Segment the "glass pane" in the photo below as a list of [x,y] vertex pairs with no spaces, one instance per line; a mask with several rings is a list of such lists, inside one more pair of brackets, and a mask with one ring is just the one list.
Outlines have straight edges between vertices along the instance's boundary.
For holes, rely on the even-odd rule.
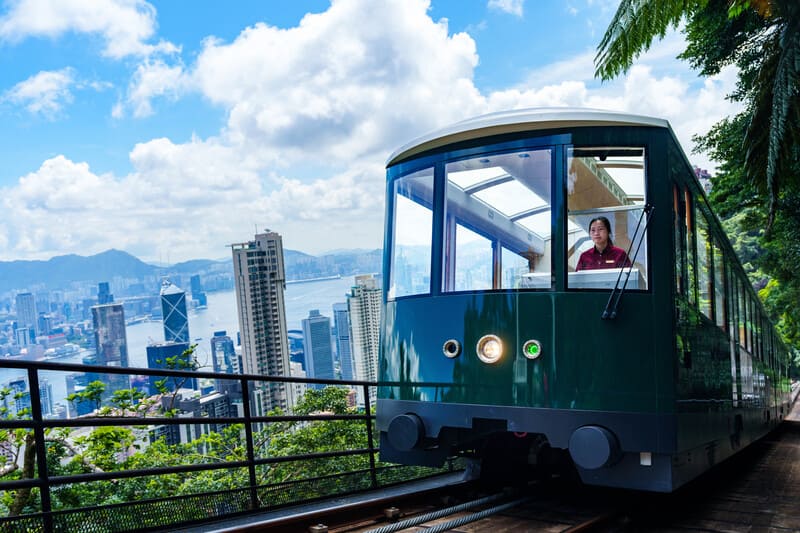
[[458,224],[456,232],[456,258],[455,291],[472,290],[488,290],[492,288],[492,270],[493,266],[491,242],[486,238]]
[[687,261],[687,288],[689,300],[693,305],[696,301],[696,282],[695,257],[694,234],[694,220],[695,207],[688,189],[684,189],[685,207],[685,218]]
[[714,242],[714,270],[715,310],[716,325],[724,330],[726,328],[725,307],[725,299],[724,266],[723,258],[721,250],[718,245]]
[[745,324],[747,311],[745,305],[745,295],[744,288],[741,281],[737,281],[738,293],[738,320],[739,342],[743,348],[746,344]]
[[396,180],[394,186],[394,216],[392,246],[392,266],[390,276],[389,299],[410,295],[429,293],[430,287],[432,222],[433,169],[429,168]]
[[501,280],[501,288],[519,288],[522,283],[523,276],[531,272],[533,268],[528,259],[504,247],[503,246],[501,258],[502,267]]
[[446,166],[447,184],[447,197],[445,209],[444,261],[443,291],[484,290],[506,288],[550,288],[552,284],[550,275],[551,203],[551,181],[552,155],[549,149],[489,155],[450,163]]
[[710,244],[708,238],[707,223],[704,213],[698,213],[697,221],[697,257],[698,279],[698,309],[708,318],[712,318],[711,309],[711,285],[712,281],[711,274],[711,265]]
[[572,288],[613,288],[621,270],[631,267],[631,273],[626,286],[627,290],[646,289],[648,281],[647,242],[643,212],[645,201],[645,155],[643,147],[575,147],[568,150],[567,193],[568,220],[567,233],[567,248],[568,286]]

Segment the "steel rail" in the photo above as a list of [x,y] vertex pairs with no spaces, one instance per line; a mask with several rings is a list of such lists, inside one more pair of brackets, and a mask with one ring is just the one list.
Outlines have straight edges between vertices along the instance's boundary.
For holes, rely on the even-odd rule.
[[[419,524],[433,520],[459,512],[467,510],[480,505],[494,502],[508,496],[502,493],[498,493],[493,495],[436,511],[417,516],[412,518],[370,530],[364,533],[392,533],[399,530],[415,526]],[[518,500],[515,505],[520,503]]]

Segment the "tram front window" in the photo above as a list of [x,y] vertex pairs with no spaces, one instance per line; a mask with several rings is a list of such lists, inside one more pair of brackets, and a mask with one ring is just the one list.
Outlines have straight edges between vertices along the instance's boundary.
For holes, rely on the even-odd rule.
[[432,240],[433,169],[429,168],[401,178],[394,182],[393,219],[392,253],[388,299],[404,296],[429,293]]
[[552,153],[550,148],[489,155],[448,163],[446,167],[446,202],[444,211],[443,260],[442,291],[447,292],[517,288],[548,289],[552,287],[551,264],[551,189]]
[[[612,288],[618,280],[620,269],[632,265],[631,273],[626,286],[626,290],[645,290],[648,282],[647,243],[643,213],[645,202],[645,151],[639,147],[573,147],[568,150],[567,195],[568,218],[567,225],[567,286],[572,289],[593,289]],[[607,242],[602,238],[589,233],[592,222],[610,226],[610,238]]]

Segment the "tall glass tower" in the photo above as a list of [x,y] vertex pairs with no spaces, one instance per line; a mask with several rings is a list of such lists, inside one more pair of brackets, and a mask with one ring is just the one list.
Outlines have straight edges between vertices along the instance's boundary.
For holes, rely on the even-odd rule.
[[[237,305],[241,337],[243,372],[247,374],[257,374],[269,376],[290,376],[290,364],[284,300],[285,282],[284,260],[281,235],[268,230],[255,235],[254,240],[231,245],[232,251]],[[289,408],[293,405],[292,389],[280,383],[257,384],[254,396],[255,415],[261,416],[274,407]]]
[[165,342],[188,343],[190,339],[189,332],[188,317],[186,303],[186,293],[168,280],[163,280],[160,292],[163,320]]
[[213,371],[217,373],[234,373],[235,366],[239,366],[236,363],[236,355],[233,340],[227,335],[227,331],[214,331],[214,335],[210,340]]
[[351,345],[350,332],[350,321],[348,308],[346,303],[334,303],[333,307],[335,334],[337,353],[340,365],[341,377],[344,380],[354,380],[354,368]]
[[28,328],[34,339],[37,332],[38,321],[34,295],[29,292],[16,294],[16,302],[17,328]]
[[[110,303],[112,304],[99,305],[91,307],[96,347],[96,359],[95,364],[103,366],[128,367],[129,364],[126,331],[123,305],[119,303]],[[110,395],[114,391],[120,389],[126,389],[130,387],[130,380],[128,375],[107,374],[99,378],[109,386],[106,395]]]
[[[331,337],[330,318],[320,314],[319,310],[314,309],[309,312],[309,316],[302,320],[302,325],[306,363],[306,373],[308,377],[319,378],[334,378],[333,358]],[[314,385],[311,387],[321,389],[323,385]]]

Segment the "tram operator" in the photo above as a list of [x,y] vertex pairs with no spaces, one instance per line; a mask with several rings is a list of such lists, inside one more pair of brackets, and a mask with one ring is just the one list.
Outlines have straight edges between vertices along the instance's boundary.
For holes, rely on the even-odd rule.
[[576,267],[576,271],[615,268],[622,268],[631,266],[631,263],[625,251],[622,249],[613,245],[611,238],[611,228],[609,220],[605,216],[600,216],[591,220],[589,226],[589,233],[594,245],[591,249],[587,250],[581,254]]

